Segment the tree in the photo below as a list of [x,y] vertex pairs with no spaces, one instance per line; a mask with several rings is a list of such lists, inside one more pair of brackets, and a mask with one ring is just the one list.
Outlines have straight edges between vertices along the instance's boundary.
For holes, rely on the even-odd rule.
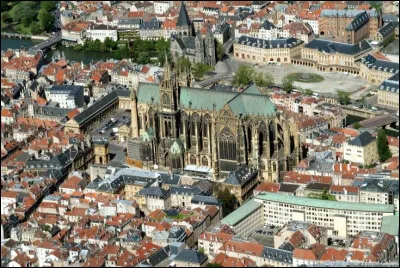
[[339,100],[340,104],[345,105],[350,104],[350,94],[348,92],[341,90],[337,90],[338,102]]
[[224,53],[222,44],[216,40],[216,46],[217,60],[222,60],[223,57],[225,53]]
[[219,190],[217,193],[217,199],[221,202],[223,211],[223,216],[225,217],[236,209],[237,201],[237,199],[235,195],[231,194],[227,187],[223,190]]
[[7,11],[3,11],[5,12],[1,13],[1,20],[3,23],[7,23],[11,21],[12,19],[10,15]]
[[274,79],[272,75],[268,73],[264,73],[260,72],[258,73],[254,73],[254,77],[253,79],[255,84],[259,87],[269,87],[274,84]]
[[194,67],[192,69],[192,73],[195,79],[201,79],[205,74],[214,70],[214,67],[203,63],[196,63]]
[[293,81],[289,76],[285,76],[284,78],[283,76],[282,82],[282,86],[284,90],[288,93],[290,93],[292,91],[293,87]]
[[187,58],[183,57],[179,57],[176,61],[175,63],[175,67],[179,74],[180,73],[184,71],[184,70],[189,68],[191,67],[191,63],[190,62]]
[[205,252],[204,248],[200,247],[198,248],[198,252],[204,254]]
[[31,34],[35,35],[41,33],[43,29],[42,29],[41,25],[37,22],[32,22],[30,26],[30,28]]
[[389,148],[387,138],[386,132],[382,129],[381,128],[378,132],[377,139],[377,145],[379,158],[381,163],[392,157],[392,154]]
[[252,80],[253,69],[251,67],[244,65],[240,65],[235,75],[233,83],[236,86],[242,87],[243,86],[247,86]]
[[41,9],[45,10],[49,12],[54,10],[55,9],[57,5],[57,1],[41,1],[40,3]]
[[353,124],[353,128],[355,129],[359,129],[363,126],[358,122],[356,122]]
[[314,91],[310,89],[306,89],[304,92],[305,95],[308,96],[312,96],[314,92]]
[[48,11],[44,9],[41,9],[38,14],[37,18],[43,29],[44,30],[48,32],[49,30],[50,32],[53,27],[55,19],[53,15]]
[[50,225],[46,225],[48,224],[44,225],[43,230],[49,232],[51,231],[51,229]]

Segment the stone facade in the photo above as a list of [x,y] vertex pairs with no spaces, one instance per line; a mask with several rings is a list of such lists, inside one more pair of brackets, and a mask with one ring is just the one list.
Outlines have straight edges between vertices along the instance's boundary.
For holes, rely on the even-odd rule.
[[277,180],[280,171],[288,170],[299,161],[300,153],[300,147],[298,135],[295,124],[291,124],[286,114],[277,112],[275,106],[267,95],[262,95],[253,84],[240,93],[219,91],[186,87],[190,85],[190,76],[184,75],[189,81],[180,82],[167,61],[163,80],[160,85],[140,82],[138,90],[132,97],[132,105],[131,138],[128,142],[128,157],[146,163],[169,167],[173,170],[183,170],[187,164],[212,168],[213,178],[222,177],[235,170],[239,164],[245,164],[260,171],[259,175],[266,179]]

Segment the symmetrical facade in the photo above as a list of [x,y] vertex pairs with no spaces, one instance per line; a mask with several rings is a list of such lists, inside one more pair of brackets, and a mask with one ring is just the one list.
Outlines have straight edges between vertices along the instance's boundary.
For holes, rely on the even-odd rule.
[[[239,93],[184,87],[179,84],[177,75],[171,71],[170,64],[166,62],[164,77],[160,85],[144,83],[140,83],[138,90],[132,98],[132,139],[128,141],[128,157],[145,163],[154,164],[170,167],[174,170],[181,170],[188,164],[212,168],[213,177],[218,178],[222,175],[226,175],[235,170],[239,164],[245,164],[260,171],[259,175],[269,180],[276,180],[280,171],[287,170],[300,160],[300,146],[296,126],[289,121],[285,114],[278,113],[268,96],[261,94],[253,84]],[[188,85],[188,81],[182,85]]]

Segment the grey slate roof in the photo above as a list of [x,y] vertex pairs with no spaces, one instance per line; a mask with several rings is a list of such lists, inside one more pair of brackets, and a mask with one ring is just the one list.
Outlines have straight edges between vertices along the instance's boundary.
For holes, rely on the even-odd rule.
[[107,109],[109,105],[115,101],[121,96],[126,97],[130,95],[130,91],[128,90],[123,90],[119,88],[110,92],[110,93],[100,99],[83,111],[74,117],[74,120],[80,125],[82,125],[87,122],[91,120],[94,115],[101,110]]
[[396,26],[398,27],[398,22],[397,25],[393,22],[392,21],[385,24],[385,25],[381,27],[378,31],[383,37],[385,37],[390,34],[395,30]]
[[247,166],[243,166],[241,167],[240,167],[234,171],[230,172],[227,178],[224,182],[224,183],[236,185],[242,185],[244,184],[251,179],[258,175],[256,174],[258,173],[256,169],[253,169]]
[[351,140],[348,142],[349,144],[354,146],[363,147],[374,141],[375,139],[369,132],[365,131],[358,136],[352,140]]
[[180,175],[178,174],[174,174],[171,176],[170,174],[166,173],[161,173],[160,171],[161,178],[160,178],[164,186],[165,185],[178,185],[180,180]]
[[292,264],[292,257],[293,255],[291,251],[288,251],[280,249],[276,249],[271,247],[266,247],[265,245],[262,255],[262,257],[274,260],[278,262],[290,264]]
[[266,30],[271,30],[277,28],[275,25],[267,20],[265,20],[263,24],[262,23],[261,27]]
[[159,187],[156,187],[152,186],[150,187],[141,189],[138,194],[139,195],[152,196],[156,196],[162,198],[166,197],[169,194],[169,190],[165,190]]
[[369,17],[366,11],[363,11],[355,16],[355,18],[351,21],[349,25],[347,25],[346,30],[351,31],[356,31],[359,29],[369,21]]
[[397,198],[399,194],[399,181],[397,180],[384,180],[372,179],[368,179],[359,183],[363,183],[358,187],[360,187],[360,191],[377,192],[387,192],[392,191]]
[[375,69],[387,72],[396,73],[398,73],[399,69],[399,63],[377,59],[377,58],[370,54],[367,55],[367,56],[361,59],[361,63],[368,67],[370,69]]
[[158,21],[153,19],[149,21],[145,21],[140,25],[140,29],[143,30],[156,30],[160,29],[161,25],[162,24]]
[[178,18],[176,26],[189,26],[191,25],[191,21],[189,17],[185,6],[182,0],[181,4]]
[[283,48],[287,47],[289,48],[297,46],[303,43],[301,40],[291,37],[284,39],[278,39],[268,40],[251,37],[242,35],[238,40],[237,43],[254,47],[258,47],[267,49],[272,48],[279,48],[277,47]]
[[313,182],[309,183],[305,188],[305,189],[310,190],[316,190],[323,191],[324,189],[328,190],[330,189],[330,185],[328,184]]
[[185,187],[175,186],[171,186],[170,190],[171,194],[180,195],[189,195],[194,196],[202,193],[201,189],[197,186],[193,187]]
[[[378,89],[378,90],[385,91],[390,91],[398,94],[399,92],[399,83],[397,79],[397,81],[388,79],[381,83],[381,84]],[[398,77],[398,74],[393,75]]]
[[163,248],[162,248],[155,253],[151,255],[148,259],[141,263],[141,266],[150,267],[157,267],[157,265],[169,257],[169,256],[165,249]]
[[[320,17],[346,17],[348,18],[355,17],[359,14],[365,12],[364,10],[353,10],[347,9],[349,10],[328,9],[325,9],[321,11]],[[377,17],[379,14],[374,10],[367,10],[366,13],[367,13],[369,17]]]
[[319,51],[325,52],[331,54],[336,53],[340,53],[350,55],[354,55],[367,51],[372,50],[372,48],[370,44],[365,40],[361,41],[360,43],[354,44],[350,44],[328,41],[330,40],[315,39],[310,42],[304,46],[305,48],[316,49]]
[[212,196],[197,195],[192,198],[191,203],[195,204],[212,205],[219,206],[220,204],[220,203],[216,198]]
[[208,258],[206,255],[197,251],[188,249],[183,249],[175,258],[175,260],[192,263],[201,264],[207,260]]
[[278,192],[283,192],[294,193],[300,186],[301,185],[293,184],[289,184],[281,183],[279,188]]

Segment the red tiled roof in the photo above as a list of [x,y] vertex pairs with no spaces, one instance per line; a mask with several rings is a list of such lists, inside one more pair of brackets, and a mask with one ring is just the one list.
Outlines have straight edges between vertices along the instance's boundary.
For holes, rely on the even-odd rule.
[[259,191],[259,192],[263,191],[272,192],[277,192],[279,190],[279,186],[281,186],[277,183],[265,182],[261,183],[255,188],[255,191]]

